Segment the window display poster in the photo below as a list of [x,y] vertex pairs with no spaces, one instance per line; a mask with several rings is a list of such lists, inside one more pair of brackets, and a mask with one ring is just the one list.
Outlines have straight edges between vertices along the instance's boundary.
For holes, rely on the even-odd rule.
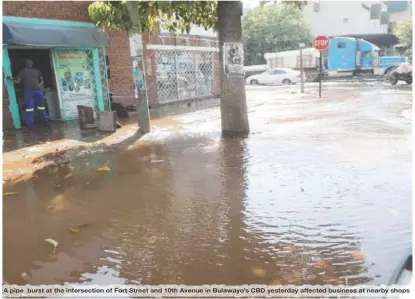
[[93,77],[93,65],[92,58],[88,57],[88,50],[80,49],[69,50],[55,49],[55,58],[56,72],[58,83],[60,86],[60,96],[63,118],[66,120],[78,119],[78,113],[77,106],[82,105],[91,107],[95,109],[95,89]]
[[225,42],[223,46],[223,53],[224,71],[225,75],[231,77],[235,77],[244,76],[244,72],[243,68],[244,58],[243,43]]

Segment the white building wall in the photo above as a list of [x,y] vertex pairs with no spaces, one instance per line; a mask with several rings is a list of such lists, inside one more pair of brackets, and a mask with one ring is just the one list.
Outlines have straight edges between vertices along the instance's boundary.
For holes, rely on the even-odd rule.
[[[370,4],[381,3],[374,1],[342,1],[309,1],[307,5],[304,6],[303,11],[305,18],[310,24],[312,33],[314,36],[321,35],[326,35],[331,36],[353,34],[366,34],[387,33],[387,25],[380,25],[380,19],[370,19],[370,11],[362,7],[363,2],[370,7]],[[319,3],[319,11],[314,11],[314,3]]]
[[213,30],[206,30],[202,27],[194,25],[190,27],[192,28],[191,29],[189,33],[191,35],[196,35],[208,37],[217,37],[217,32],[216,32]]

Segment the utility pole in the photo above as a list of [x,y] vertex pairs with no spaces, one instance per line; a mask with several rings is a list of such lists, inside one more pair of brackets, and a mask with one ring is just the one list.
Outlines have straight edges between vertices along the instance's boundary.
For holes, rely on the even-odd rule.
[[245,90],[245,82],[243,72],[239,75],[229,75],[228,70],[225,70],[225,66],[229,63],[223,58],[229,53],[224,53],[225,43],[239,44],[243,51],[241,22],[242,10],[242,3],[239,1],[219,1],[217,6],[220,49],[220,89],[221,95],[220,97],[222,134],[225,136],[241,136],[249,134],[249,124],[247,110],[247,106]]
[[301,93],[304,93],[304,79],[303,60],[303,48],[305,47],[305,43],[299,43],[300,49],[300,75],[301,89]]
[[277,52],[278,54],[278,48],[276,45],[275,51],[275,55],[276,53],[274,61],[275,63],[275,67],[274,65],[275,68],[278,67]]
[[319,98],[321,98],[321,92],[322,76],[322,51],[320,51],[319,62]]
[[329,46],[330,39],[326,36],[318,36],[314,39],[313,43],[313,47],[319,51],[320,52],[319,61],[319,96],[321,99],[321,91],[322,71],[322,59],[323,51],[325,51]]

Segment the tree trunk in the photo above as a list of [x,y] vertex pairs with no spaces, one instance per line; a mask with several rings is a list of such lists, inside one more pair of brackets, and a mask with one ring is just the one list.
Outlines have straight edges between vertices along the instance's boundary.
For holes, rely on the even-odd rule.
[[240,1],[219,1],[217,10],[219,20],[218,25],[220,48],[220,61],[221,97],[221,112],[222,134],[226,136],[245,135],[249,133],[249,124],[248,119],[244,77],[227,77],[224,72],[223,49],[224,42],[241,42],[242,30],[241,26],[242,4]]
[[[150,132],[150,117],[148,101],[146,80],[145,63],[144,59],[143,50],[141,49],[142,62],[141,66],[143,74],[143,79],[145,92],[139,92],[139,97],[137,105],[138,116],[138,120],[139,132],[144,134]],[[134,29],[133,32],[141,33],[141,28],[139,20],[138,9],[138,2],[129,1],[127,3]]]

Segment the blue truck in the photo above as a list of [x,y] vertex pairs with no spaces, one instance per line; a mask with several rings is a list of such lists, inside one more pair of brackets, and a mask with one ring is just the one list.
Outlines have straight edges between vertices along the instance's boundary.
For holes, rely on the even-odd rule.
[[[379,56],[380,49],[375,45],[363,39],[351,37],[331,37],[328,49],[322,52],[323,58],[323,64],[322,68],[325,76],[330,76],[334,73],[340,74],[345,73],[356,75],[363,73],[367,73],[375,75],[387,75],[402,63],[408,61],[408,57],[398,56]],[[300,50],[287,51],[274,53],[265,53],[264,57],[267,61],[268,68],[288,68],[300,70]],[[303,51],[303,67],[308,81],[312,81],[318,78],[319,64],[319,60],[320,52],[313,48],[305,48]]]
[[365,73],[370,73],[376,75],[385,75],[400,64],[408,61],[408,57],[398,56],[379,56],[379,48],[375,45],[363,39],[347,37],[332,37],[330,40],[329,47],[323,54],[323,69],[327,71],[348,72],[353,72],[354,74]]

